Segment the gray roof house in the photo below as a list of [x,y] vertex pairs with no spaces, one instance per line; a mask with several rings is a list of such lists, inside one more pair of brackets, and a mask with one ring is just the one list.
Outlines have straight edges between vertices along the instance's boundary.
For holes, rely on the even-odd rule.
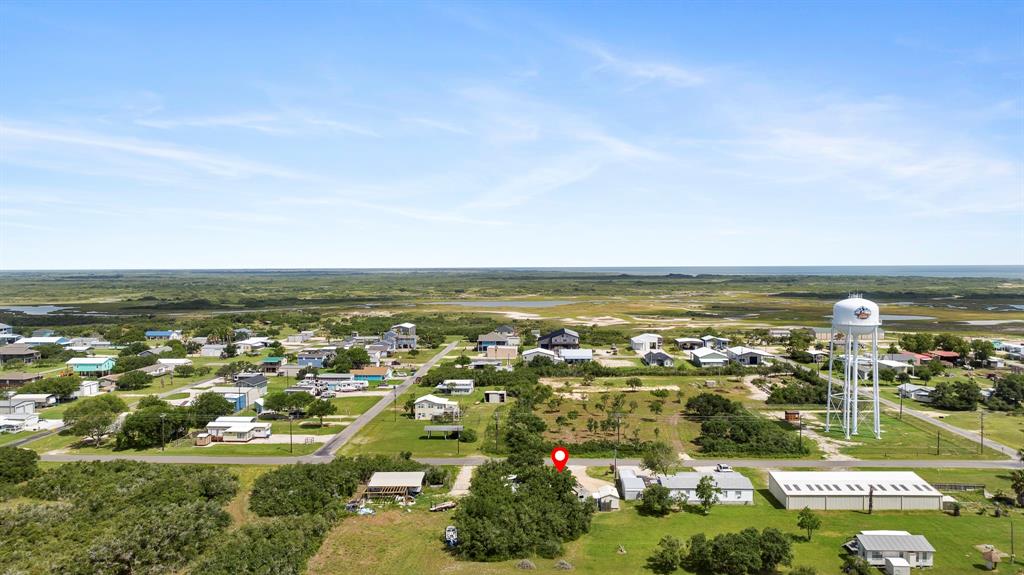
[[933,566],[935,549],[923,535],[912,535],[905,531],[864,531],[856,536],[856,554],[874,566],[884,566],[887,559],[897,558],[906,561],[912,568]]
[[646,484],[642,478],[638,477],[632,469],[626,468],[619,471],[617,482],[620,496],[622,500],[637,500],[641,498],[643,492],[646,488]]
[[661,485],[669,489],[672,496],[680,499],[684,502],[691,503],[697,503],[696,489],[700,480],[706,476],[710,476],[721,491],[718,495],[718,504],[752,505],[754,488],[750,480],[742,474],[735,472],[715,472],[711,473],[699,472],[681,472],[671,476],[659,476],[654,479]]

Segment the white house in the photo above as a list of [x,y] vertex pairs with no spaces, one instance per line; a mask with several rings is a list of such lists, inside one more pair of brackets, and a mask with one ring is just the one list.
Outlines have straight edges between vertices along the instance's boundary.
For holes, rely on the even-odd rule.
[[247,442],[256,438],[271,438],[272,428],[271,422],[258,422],[256,416],[222,416],[206,425],[206,431],[215,441],[234,442]]
[[710,335],[706,335],[699,338],[704,342],[704,346],[714,349],[723,349],[728,346],[731,340],[728,338],[719,337]]
[[35,408],[43,409],[57,404],[57,396],[53,394],[39,393],[34,394],[16,394],[10,397],[11,400],[18,401],[29,401],[33,402]]
[[224,352],[227,346],[223,344],[206,344],[201,347],[199,356],[204,357],[214,357],[219,358]]
[[681,472],[671,476],[659,476],[654,479],[661,485],[669,489],[671,496],[676,497],[686,503],[695,504],[699,502],[696,492],[697,485],[703,477],[710,476],[721,491],[717,496],[719,504],[752,505],[754,488],[750,480],[742,474],[734,472],[717,473],[689,472]]
[[553,350],[543,349],[539,347],[524,351],[521,355],[524,363],[530,363],[535,357],[546,357],[553,362],[558,362],[562,360]]
[[663,338],[661,335],[649,333],[644,333],[633,337],[630,340],[631,348],[639,354],[643,354],[649,351],[662,349],[663,343]]
[[15,433],[26,430],[33,429],[38,425],[39,417],[37,413],[18,413],[12,414],[0,415],[0,433]]
[[73,396],[77,398],[89,397],[98,395],[99,391],[99,382],[94,380],[84,380],[79,385],[79,389]]
[[691,350],[704,346],[704,341],[698,338],[686,337],[681,337],[674,340],[677,346],[681,350]]
[[457,402],[428,394],[417,399],[414,403],[414,416],[416,420],[431,420],[448,415],[455,419],[459,417],[460,412],[459,405]]
[[185,358],[162,358],[157,360],[157,364],[162,365],[170,366],[171,368],[175,368],[181,366],[185,366],[192,365],[193,362],[189,359]]
[[593,357],[593,349],[578,349],[562,348],[558,350],[559,357],[565,362],[569,364],[576,363],[583,363],[592,361]]
[[863,531],[856,536],[856,554],[873,566],[885,568],[887,561],[897,566],[904,562],[911,568],[932,567],[934,563],[934,555],[935,549],[923,535],[913,535],[905,531]]
[[726,349],[726,354],[729,360],[733,361],[742,365],[761,365],[767,360],[775,357],[767,352],[743,346],[734,346]]
[[923,403],[930,403],[932,400],[931,394],[936,390],[932,387],[907,383],[897,386],[898,395],[904,398],[908,398]]
[[728,361],[727,355],[721,352],[708,347],[702,347],[690,351],[690,361],[699,367],[720,367],[725,365]]
[[474,387],[474,380],[470,379],[452,379],[448,380],[445,380],[434,388],[441,393],[447,393],[453,395],[467,395],[472,394]]

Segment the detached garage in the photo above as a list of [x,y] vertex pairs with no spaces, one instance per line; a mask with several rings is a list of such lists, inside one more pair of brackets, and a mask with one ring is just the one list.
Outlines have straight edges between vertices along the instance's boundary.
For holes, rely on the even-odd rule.
[[941,510],[943,494],[912,472],[898,471],[865,472],[861,471],[823,472],[770,472],[769,477],[769,491],[786,509],[797,510],[807,507],[818,510]]

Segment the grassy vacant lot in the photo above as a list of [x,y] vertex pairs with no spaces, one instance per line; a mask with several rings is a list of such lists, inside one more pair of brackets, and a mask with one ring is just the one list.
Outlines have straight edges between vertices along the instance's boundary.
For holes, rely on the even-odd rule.
[[[870,435],[871,423],[866,420],[861,423],[861,435],[851,440],[855,445],[841,448],[843,454],[862,459],[1004,459],[1003,455],[990,449],[980,452],[978,444],[967,439],[943,430],[905,414],[901,421],[894,412],[884,410],[881,417],[882,439],[876,440]],[[839,440],[846,440],[836,428],[826,436]],[[825,435],[820,422],[817,426],[821,433]]]
[[494,426],[493,414],[500,404],[481,403],[484,390],[476,389],[473,394],[450,396],[453,400],[458,401],[464,410],[464,416],[460,424],[477,432],[478,440],[473,443],[460,443],[451,438],[447,440],[437,437],[428,440],[423,429],[429,422],[415,420],[404,414],[402,408],[408,398],[413,398],[432,393],[432,389],[414,387],[410,392],[399,397],[399,413],[396,420],[393,408],[386,410],[371,421],[343,447],[341,453],[345,455],[365,454],[397,454],[404,451],[410,451],[416,456],[435,456],[439,457],[478,454],[483,447],[488,426]]
[[[591,418],[599,422],[607,419],[612,400],[620,393],[625,395],[625,410],[620,427],[620,442],[627,443],[635,437],[641,441],[660,440],[670,443],[677,452],[684,452],[700,457],[700,448],[692,442],[700,435],[700,422],[686,417],[682,412],[687,399],[702,392],[712,392],[746,404],[750,407],[763,407],[763,403],[748,399],[748,389],[740,382],[717,377],[718,385],[712,389],[703,386],[705,380],[715,378],[690,376],[646,376],[640,378],[644,385],[634,392],[624,385],[627,378],[618,377],[597,379],[592,386],[583,386],[581,378],[552,378],[543,380],[550,384],[563,399],[557,406],[544,405],[536,412],[547,422],[549,439],[576,443],[594,439],[616,440],[615,429],[589,431],[586,423]],[[669,395],[664,400],[661,413],[655,413],[651,406],[659,399],[650,392],[658,388],[666,389]],[[812,450],[808,458],[818,458],[816,446],[808,439],[807,444]],[[560,417],[566,422],[562,425],[557,424]],[[682,398],[677,398],[677,390],[682,392]],[[598,407],[604,401],[605,409]]]
[[[708,517],[682,512],[663,518],[641,517],[630,503],[621,511],[596,515],[590,533],[567,547],[566,560],[575,566],[574,572],[584,574],[629,573],[649,573],[643,565],[661,536],[669,534],[685,539],[698,532],[712,534],[737,531],[749,526],[776,527],[794,536],[794,565],[811,565],[824,575],[838,573],[842,552],[840,545],[862,529],[897,529],[925,535],[937,550],[935,572],[945,575],[965,575],[977,572],[981,556],[972,546],[988,542],[1009,551],[1009,520],[971,514],[955,517],[939,512],[898,513],[822,512],[823,525],[810,542],[804,541],[802,532],[796,527],[796,512],[776,508],[766,496],[765,481],[760,473],[750,472],[756,486],[755,505],[750,507],[716,506]],[[511,574],[520,572],[513,561],[483,564],[457,561],[447,554],[440,539],[451,518],[444,514],[388,512],[371,518],[357,517],[344,521],[331,532],[320,551],[310,564],[310,572],[328,575],[356,572],[368,575],[400,573]],[[989,477],[1003,472],[955,470],[955,480],[976,480],[991,484]],[[538,567],[536,573],[559,573],[552,560],[533,558]],[[617,552],[620,544],[626,549],[625,555]],[[1002,571],[1011,571],[1004,565]]]

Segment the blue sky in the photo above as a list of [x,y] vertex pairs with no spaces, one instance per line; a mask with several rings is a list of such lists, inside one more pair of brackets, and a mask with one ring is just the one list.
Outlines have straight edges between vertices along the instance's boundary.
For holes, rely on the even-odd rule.
[[1020,3],[787,3],[525,4],[4,3],[0,15],[0,268],[421,267],[528,266],[910,264],[1023,264],[1024,257],[1024,9]]

